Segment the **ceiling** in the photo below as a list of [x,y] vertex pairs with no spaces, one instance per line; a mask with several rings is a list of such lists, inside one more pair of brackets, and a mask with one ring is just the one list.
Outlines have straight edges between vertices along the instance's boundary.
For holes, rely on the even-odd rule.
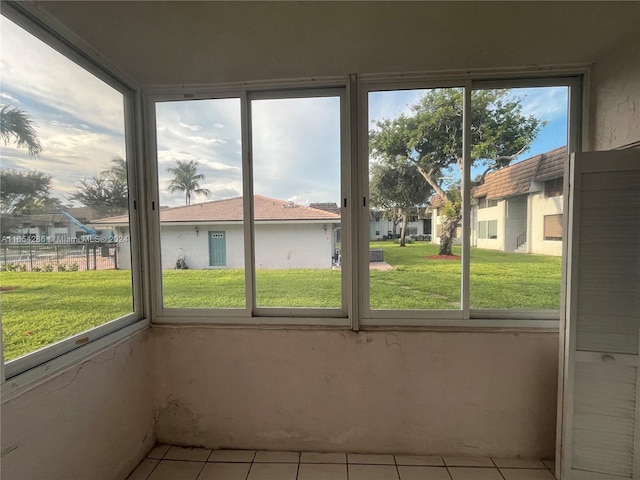
[[244,2],[74,1],[68,2],[43,1],[19,3],[31,12],[79,40],[95,55],[100,56],[140,85],[177,85],[369,73],[496,68],[525,66],[592,63],[630,38],[640,36],[640,2]]

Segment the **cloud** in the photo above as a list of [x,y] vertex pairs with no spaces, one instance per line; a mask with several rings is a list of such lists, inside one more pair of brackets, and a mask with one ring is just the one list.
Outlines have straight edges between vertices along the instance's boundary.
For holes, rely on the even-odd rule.
[[39,170],[52,176],[52,195],[66,202],[68,197],[77,187],[79,181],[111,166],[110,162],[115,156],[125,157],[123,95],[3,17],[0,21],[2,48],[0,60],[3,71],[1,100],[21,107],[34,122],[34,126],[43,147],[42,153],[36,157],[29,156],[26,150],[9,145],[2,149],[2,167],[26,170]]
[[202,129],[202,127],[198,125],[190,125],[180,122],[177,124],[184,128],[194,131],[198,131]]
[[253,134],[254,188],[255,193],[280,199],[303,198],[305,203],[314,202],[340,202],[340,102],[338,97],[318,97],[314,98],[267,100],[254,101],[252,105],[253,124],[252,129]]
[[560,118],[566,118],[567,114],[569,89],[566,87],[533,87],[531,88],[516,88],[512,90],[512,95],[520,98],[521,100],[523,114],[527,115],[533,115],[548,122]]

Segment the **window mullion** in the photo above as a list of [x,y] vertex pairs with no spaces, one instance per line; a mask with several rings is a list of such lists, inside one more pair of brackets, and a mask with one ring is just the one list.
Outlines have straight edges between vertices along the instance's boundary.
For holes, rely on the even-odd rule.
[[253,183],[252,138],[251,102],[246,92],[241,95],[241,132],[242,156],[243,207],[243,217],[245,272],[245,296],[247,316],[252,316],[256,306],[256,299],[255,254],[254,221]]
[[471,175],[471,144],[472,140],[471,135],[471,100],[472,86],[471,81],[467,81],[464,88],[463,115],[463,167],[462,190],[462,260],[461,291],[461,303],[464,320],[470,318],[470,214],[471,187],[470,183]]

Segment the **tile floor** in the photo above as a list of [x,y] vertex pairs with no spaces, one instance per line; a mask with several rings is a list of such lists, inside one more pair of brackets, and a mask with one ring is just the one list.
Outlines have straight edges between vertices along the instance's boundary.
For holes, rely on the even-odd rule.
[[211,450],[199,448],[188,448],[166,445],[156,445],[130,476],[127,480],[553,480],[553,461],[505,458],[485,458],[363,454],[236,450]]

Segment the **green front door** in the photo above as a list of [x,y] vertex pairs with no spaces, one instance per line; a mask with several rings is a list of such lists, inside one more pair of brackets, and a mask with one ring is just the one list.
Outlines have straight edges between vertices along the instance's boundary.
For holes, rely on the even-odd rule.
[[208,231],[209,243],[209,266],[226,266],[226,243],[225,232]]

